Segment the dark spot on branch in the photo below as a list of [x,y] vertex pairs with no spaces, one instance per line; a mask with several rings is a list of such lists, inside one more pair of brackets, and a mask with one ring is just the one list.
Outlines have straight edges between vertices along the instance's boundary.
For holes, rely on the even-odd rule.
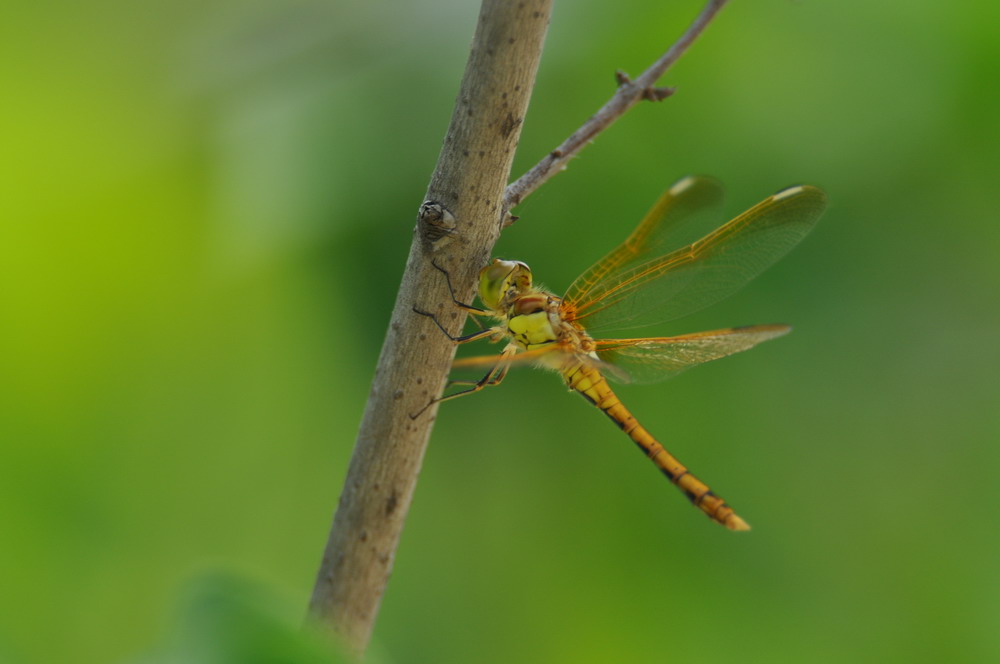
[[386,502],[386,516],[390,516],[395,510],[398,505],[398,498],[397,494],[395,490],[393,490]]
[[513,114],[508,113],[504,119],[500,128],[501,133],[505,138],[510,136],[514,131],[522,122],[522,118],[515,118]]

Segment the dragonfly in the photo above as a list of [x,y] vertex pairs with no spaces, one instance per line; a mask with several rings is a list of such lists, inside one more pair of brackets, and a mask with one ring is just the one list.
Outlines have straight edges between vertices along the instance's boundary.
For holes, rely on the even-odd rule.
[[[665,337],[601,338],[602,334],[667,322],[702,309],[732,294],[784,255],[809,233],[826,207],[826,195],[818,188],[806,185],[790,187],[776,193],[720,226],[723,189],[715,179],[690,175],[676,182],[665,192],[625,241],[575,280],[561,298],[534,285],[531,269],[523,262],[496,258],[480,271],[478,293],[482,307],[462,303],[451,290],[455,306],[477,317],[491,318],[496,324],[463,336],[451,336],[432,313],[413,308],[415,312],[432,318],[439,328],[457,344],[486,339],[507,344],[498,355],[456,359],[452,368],[487,367],[489,371],[478,381],[452,380],[447,386],[466,385],[466,389],[439,397],[430,403],[449,400],[500,384],[513,364],[526,363],[557,371],[570,389],[604,412],[693,504],[714,521],[733,531],[746,531],[751,527],[720,497],[692,473],[639,422],[613,392],[607,380],[651,382],[671,377],[691,367],[739,352],[791,331],[784,324],[752,325]],[[435,263],[449,281],[448,272]]]

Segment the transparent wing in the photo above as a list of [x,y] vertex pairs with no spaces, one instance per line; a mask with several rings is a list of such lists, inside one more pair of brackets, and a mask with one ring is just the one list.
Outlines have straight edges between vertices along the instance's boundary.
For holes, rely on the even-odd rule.
[[525,366],[532,366],[557,370],[563,361],[581,362],[598,369],[602,374],[626,383],[631,380],[629,374],[615,366],[599,359],[594,358],[582,353],[569,353],[556,343],[544,347],[520,352],[503,360],[500,354],[460,358],[453,361],[451,370],[482,369],[492,368],[501,362],[512,367]]
[[[544,356],[563,355],[558,346],[553,345],[526,351],[522,351],[512,356],[502,360],[504,364],[519,365],[529,365],[535,363],[540,363]],[[455,359],[452,363],[452,370],[490,368],[500,363],[503,355],[499,354],[475,356]]]
[[[602,362],[620,368],[635,382],[654,382],[667,379],[691,367],[749,349],[762,342],[786,334],[791,328],[785,325],[759,325],[717,330],[670,337],[634,339],[618,339],[596,340],[597,347],[596,352]],[[622,376],[620,372],[607,372],[608,377],[616,378]]]
[[639,225],[622,244],[579,276],[571,285],[563,301],[584,302],[592,299],[631,267],[682,248],[705,236],[722,222],[723,188],[717,180],[703,176],[687,176],[671,186],[648,212]]
[[[669,190],[624,244],[586,272],[572,285],[563,300],[564,314],[590,331],[628,329],[676,319],[710,305],[735,292],[789,251],[812,229],[827,204],[825,194],[814,186],[796,186],[775,194],[708,234],[685,246],[660,254],[659,249],[672,246],[673,241],[696,227],[686,221],[703,216],[694,209],[701,205],[714,206],[718,187],[713,181],[702,178],[686,178]],[[684,217],[682,225],[674,227],[673,210]]]

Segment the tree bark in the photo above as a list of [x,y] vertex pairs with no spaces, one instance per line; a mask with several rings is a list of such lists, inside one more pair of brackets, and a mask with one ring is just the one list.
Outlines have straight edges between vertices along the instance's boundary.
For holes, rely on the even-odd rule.
[[459,334],[466,316],[454,307],[445,277],[431,262],[446,268],[458,297],[469,301],[479,268],[486,264],[505,218],[504,192],[536,73],[551,12],[551,0],[484,0],[459,94],[439,159],[419,215],[411,248],[310,605],[310,617],[316,623],[332,629],[349,649],[360,657],[367,645],[389,576],[438,405],[421,410],[443,389],[455,347],[427,317],[414,314],[413,307],[434,313],[451,334]]

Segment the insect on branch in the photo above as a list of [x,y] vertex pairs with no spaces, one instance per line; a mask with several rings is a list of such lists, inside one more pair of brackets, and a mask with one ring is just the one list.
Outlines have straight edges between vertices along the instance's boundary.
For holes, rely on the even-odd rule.
[[[418,229],[412,244],[335,515],[310,602],[309,624],[333,633],[355,659],[360,659],[368,645],[408,512],[439,400],[427,401],[447,383],[443,373],[454,357],[454,340],[423,334],[429,327],[424,310],[414,313],[415,303],[460,301],[451,285],[473,284],[476,271],[488,258],[501,228],[516,220],[508,211],[567,163],[589,141],[639,100],[669,97],[668,89],[654,87],[659,77],[686,50],[727,0],[712,0],[678,42],[635,81],[620,75],[618,91],[596,115],[534,168],[505,189],[534,80],[551,11],[552,0],[513,3],[505,0],[484,0],[452,119],[418,218]],[[427,244],[438,250],[454,240],[460,226],[462,241],[452,246],[447,287],[428,257]],[[497,384],[504,374],[502,366],[472,386]],[[459,335],[456,318],[439,325],[453,338]],[[411,415],[423,406],[429,414],[415,419]]]

